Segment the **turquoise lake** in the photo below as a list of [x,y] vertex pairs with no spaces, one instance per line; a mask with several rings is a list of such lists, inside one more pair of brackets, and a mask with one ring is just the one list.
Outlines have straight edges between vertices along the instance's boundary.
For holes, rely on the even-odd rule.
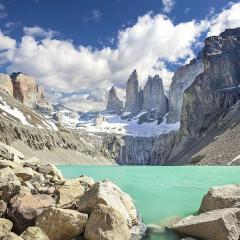
[[125,166],[92,166],[70,165],[59,165],[58,167],[66,178],[75,178],[82,174],[90,176],[97,180],[109,179],[115,183],[125,191],[131,195],[146,224],[165,224],[170,218],[177,217],[183,217],[197,212],[200,206],[201,200],[203,196],[211,186],[240,183],[240,167],[173,167]]

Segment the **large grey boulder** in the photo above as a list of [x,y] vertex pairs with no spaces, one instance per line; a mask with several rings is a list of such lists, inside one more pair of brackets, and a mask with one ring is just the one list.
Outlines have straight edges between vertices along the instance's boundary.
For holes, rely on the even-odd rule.
[[87,223],[84,235],[84,238],[88,240],[123,240],[129,240],[131,236],[129,229],[125,220],[121,213],[114,209],[109,206],[107,206],[103,204],[97,204],[93,210]]
[[56,208],[54,207],[50,207],[52,208],[45,209],[42,213],[42,214],[37,217],[35,226],[39,227],[46,233],[50,240],[69,240],[83,233],[85,228],[88,217],[88,216],[89,215],[80,213],[74,210]]
[[143,104],[142,111],[147,111],[156,110],[159,116],[159,117],[163,117],[168,111],[168,99],[164,92],[164,89],[162,81],[158,74],[153,77],[149,76],[147,81],[143,89]]
[[118,97],[116,91],[116,89],[112,86],[113,87],[109,90],[108,99],[106,110],[109,113],[117,114],[120,113],[123,108],[123,103]]
[[90,214],[93,210],[97,204],[101,203],[113,208],[121,213],[126,222],[130,227],[136,223],[138,219],[137,212],[137,211],[134,205],[133,201],[129,195],[125,193],[117,186],[111,182],[109,181],[105,181],[103,182],[98,182],[93,185],[79,200],[78,205],[78,211]]
[[11,231],[13,227],[13,223],[9,220],[4,218],[0,218],[0,237],[1,237],[11,232]]
[[55,205],[55,203],[54,199],[50,196],[45,194],[41,194],[33,195],[30,193],[24,192],[26,193],[21,193],[12,198],[10,202],[10,206],[7,213],[9,218],[13,221],[15,229],[18,233],[20,233],[26,229],[28,227],[33,225],[36,217],[41,214],[44,209],[49,207]]
[[141,111],[142,107],[143,100],[142,91],[139,85],[138,77],[137,72],[135,69],[132,74],[130,76],[127,83],[126,94],[126,99],[124,108],[123,112],[123,116],[132,116],[136,115]]
[[33,226],[34,227],[28,227],[21,235],[21,237],[25,240],[50,240],[46,234],[41,228]]
[[179,68],[174,74],[169,90],[168,99],[169,97],[169,112],[167,120],[168,123],[172,123],[179,122],[181,118],[181,116],[183,97],[184,91],[190,86],[198,75],[203,72],[204,68],[204,66],[203,61],[200,55],[197,59],[194,59],[188,64]]
[[240,207],[240,185],[226,185],[224,186],[212,187],[203,198],[200,209],[200,212],[206,212],[218,209],[228,208],[235,207]]
[[172,227],[176,232],[182,236],[189,236],[193,237],[197,239],[212,240],[238,240],[240,235],[239,221],[240,213],[240,209],[234,208],[228,208],[226,209],[216,210],[204,213],[197,216],[190,216],[185,218],[181,220]]

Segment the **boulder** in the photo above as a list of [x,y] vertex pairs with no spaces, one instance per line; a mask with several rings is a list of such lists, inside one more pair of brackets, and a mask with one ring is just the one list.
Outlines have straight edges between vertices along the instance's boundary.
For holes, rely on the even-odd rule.
[[2,217],[5,213],[7,209],[7,203],[5,201],[1,200],[0,201],[0,217]]
[[197,216],[190,216],[185,218],[181,220],[172,227],[174,230],[182,236],[190,236],[194,238],[208,240],[238,240],[240,233],[239,224],[238,220],[240,216],[240,209],[234,208],[229,208],[227,209],[216,210],[204,213]]
[[24,167],[29,167],[33,169],[34,170],[36,170],[41,164],[40,158],[39,160],[37,157],[31,157],[33,158],[29,158],[24,161]]
[[0,237],[1,237],[11,232],[11,231],[13,227],[13,223],[9,220],[4,218],[0,218]]
[[123,103],[118,97],[116,91],[116,89],[112,86],[113,87],[109,90],[108,99],[106,110],[108,112],[113,114],[117,114],[120,113],[123,108]]
[[95,183],[93,178],[83,175],[79,176],[77,179],[80,181],[81,185],[86,189],[84,190],[88,189],[94,185],[94,183]]
[[32,168],[28,167],[24,167],[20,168],[15,168],[14,170],[14,174],[24,182],[27,181],[31,180],[34,175],[34,170],[33,172]]
[[21,237],[25,240],[49,240],[48,236],[46,234],[41,228],[37,227],[28,227],[21,235]]
[[98,182],[93,185],[80,199],[78,203],[78,211],[90,214],[98,203],[101,203],[113,208],[114,209],[119,211],[122,215],[130,227],[138,220],[137,211],[130,196],[122,191],[121,189],[111,182],[109,181],[104,181],[102,182]]
[[109,206],[107,206],[103,204],[97,204],[93,210],[91,214],[87,223],[84,235],[84,238],[88,240],[103,240],[101,239],[108,240],[127,240],[131,238],[130,230],[129,229],[124,218],[121,213]]
[[76,208],[77,201],[78,203],[80,197],[84,194],[85,190],[78,179],[73,179],[75,180],[66,180],[64,184],[62,185],[57,186],[56,191],[58,197],[57,202],[57,206],[63,208],[72,208],[75,206]]
[[24,156],[21,152],[10,146],[3,143],[0,143],[0,159],[6,160],[15,161],[21,162],[24,158]]
[[14,169],[23,167],[22,166],[22,164],[18,162],[14,161],[4,160],[0,160],[0,169],[10,167],[8,168]]
[[21,184],[19,180],[12,169],[8,167],[6,168],[0,169],[0,191],[2,191],[1,199],[7,202],[15,195],[18,194],[19,190],[20,190]]
[[236,207],[240,207],[240,185],[226,185],[224,186],[212,187],[203,198],[200,208],[200,212],[205,212],[214,210],[218,209],[229,208],[236,206]]
[[55,166],[51,164],[46,164],[48,165],[40,165],[37,169],[38,172],[44,174],[54,176],[58,178],[59,179],[63,179],[63,177],[61,173]]
[[23,231],[28,227],[33,225],[34,223],[35,218],[40,214],[41,214],[44,209],[51,206],[55,204],[55,203],[54,199],[50,196],[45,194],[31,195],[33,194],[29,193],[24,192],[26,193],[21,193],[11,199],[10,204],[10,206],[8,210],[8,216],[14,223],[15,230],[19,233]]
[[35,225],[43,230],[51,240],[68,240],[81,234],[84,232],[85,226],[89,215],[80,213],[74,210],[56,208],[54,207],[50,207],[52,208],[45,209],[42,213],[42,214],[37,217]]
[[14,233],[12,232],[11,232],[7,234],[1,238],[0,239],[3,240],[22,240],[24,239]]

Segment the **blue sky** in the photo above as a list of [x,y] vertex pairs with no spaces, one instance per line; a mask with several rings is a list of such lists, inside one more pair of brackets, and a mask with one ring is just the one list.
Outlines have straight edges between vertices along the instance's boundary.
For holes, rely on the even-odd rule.
[[169,86],[174,70],[182,64],[187,63],[203,46],[203,41],[206,36],[218,34],[226,28],[240,26],[240,1],[213,0],[69,0],[0,0],[0,71],[5,72],[20,71],[34,75],[39,83],[45,87],[52,101],[59,101],[80,110],[94,110],[104,108],[106,100],[106,90],[113,85],[117,87],[120,95],[124,95],[124,89],[128,76],[135,67],[139,74],[139,79],[143,86],[148,74],[158,74],[162,77],[166,90]]

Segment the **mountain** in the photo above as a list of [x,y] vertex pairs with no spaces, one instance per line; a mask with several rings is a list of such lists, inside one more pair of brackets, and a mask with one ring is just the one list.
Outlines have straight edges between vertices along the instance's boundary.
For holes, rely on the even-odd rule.
[[143,100],[142,95],[142,91],[139,84],[137,72],[135,69],[130,76],[127,82],[126,95],[126,99],[123,111],[123,114],[126,116],[132,116],[136,115],[141,112],[142,106],[142,102]]
[[[12,84],[8,75],[2,75],[0,77],[0,142],[2,142],[12,146],[24,153],[25,157],[31,157],[36,156],[44,162],[58,163],[95,164],[114,164],[115,162],[106,149],[100,149],[96,147],[96,142],[92,141],[86,136],[76,131],[72,131],[53,119],[50,115],[46,116],[39,112],[34,111],[31,107],[41,103],[42,95],[39,99],[39,88],[35,88],[31,77],[26,81],[27,85],[19,80],[21,83],[21,87]],[[24,75],[24,79],[27,79],[27,75]],[[18,91],[19,95],[13,95]]]
[[108,97],[108,101],[107,106],[105,111],[109,113],[117,114],[121,112],[123,108],[123,103],[118,97],[116,91],[116,90],[112,85],[112,87],[109,91]]

